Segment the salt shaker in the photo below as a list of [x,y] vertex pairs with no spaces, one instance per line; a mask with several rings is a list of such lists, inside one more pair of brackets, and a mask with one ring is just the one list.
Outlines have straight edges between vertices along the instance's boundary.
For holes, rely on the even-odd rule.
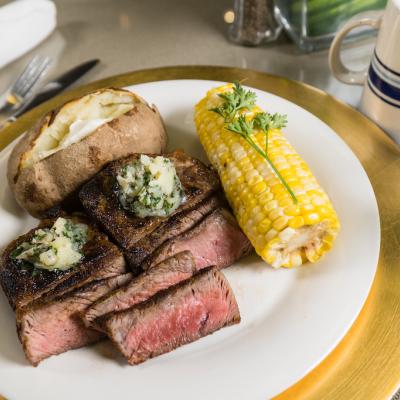
[[282,28],[280,24],[276,20],[274,16],[274,0],[234,0],[234,6],[233,10],[234,14],[234,19],[229,32],[230,39],[236,43],[245,45],[254,46],[261,44],[261,43],[275,40],[278,36]]

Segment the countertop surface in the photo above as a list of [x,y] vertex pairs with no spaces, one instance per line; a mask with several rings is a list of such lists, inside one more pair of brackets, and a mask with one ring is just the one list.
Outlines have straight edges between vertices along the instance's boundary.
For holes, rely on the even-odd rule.
[[[99,58],[102,62],[76,84],[80,84],[117,74],[139,69],[175,65],[219,65],[249,68],[301,81],[317,87],[356,107],[359,102],[362,88],[358,86],[351,86],[340,83],[330,73],[328,63],[328,52],[324,51],[308,54],[301,53],[284,34],[276,42],[258,47],[244,47],[231,43],[227,38],[228,25],[223,20],[224,13],[232,7],[232,2],[228,0],[76,0],[55,0],[58,14],[58,28],[43,43],[21,58],[0,70],[0,90],[4,90],[13,78],[17,75],[33,54],[41,54],[53,56],[53,66],[47,77],[48,79],[88,59]],[[361,69],[367,65],[372,52],[374,38],[360,43],[354,44],[344,49],[343,57],[347,63],[354,67]],[[8,0],[0,0],[0,5],[7,4]]]

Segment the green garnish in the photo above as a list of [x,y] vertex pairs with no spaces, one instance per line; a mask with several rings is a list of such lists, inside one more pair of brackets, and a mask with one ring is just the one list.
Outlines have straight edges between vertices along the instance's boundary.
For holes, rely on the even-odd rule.
[[[216,113],[224,118],[225,124],[225,129],[240,135],[250,146],[268,162],[270,166],[293,199],[294,203],[299,202],[289,185],[272,162],[268,155],[268,142],[270,130],[285,127],[287,123],[287,116],[278,113],[272,114],[264,112],[257,113],[253,119],[246,119],[245,115],[239,113],[245,109],[250,110],[254,107],[256,99],[256,94],[252,91],[243,89],[240,83],[236,81],[232,92],[218,94],[225,101],[219,106],[209,110]],[[253,137],[255,128],[265,133],[265,151],[254,141]]]
[[256,98],[256,94],[253,92],[244,90],[240,83],[237,81],[234,82],[234,88],[232,92],[222,93],[217,95],[224,100],[221,106],[213,108],[209,111],[215,112],[220,115],[224,118],[225,122],[230,122],[236,118],[238,112],[244,109],[251,109],[255,104]]
[[260,113],[257,113],[254,119],[254,127],[265,132],[266,136],[266,141],[265,154],[268,150],[268,135],[270,129],[279,129],[285,127],[287,123],[287,117],[288,116],[276,113],[274,115],[264,112]]

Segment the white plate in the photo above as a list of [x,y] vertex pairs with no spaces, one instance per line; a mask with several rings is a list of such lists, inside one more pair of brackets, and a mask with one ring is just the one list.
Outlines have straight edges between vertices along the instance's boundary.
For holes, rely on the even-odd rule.
[[[109,344],[102,343],[92,347],[73,351],[45,360],[35,369],[26,362],[15,332],[14,315],[1,292],[0,301],[0,393],[11,399],[70,400],[71,396],[81,399],[102,399],[137,398],[141,400],[165,399],[218,400],[264,400],[277,394],[296,382],[320,362],[337,344],[357,317],[370,289],[378,262],[380,235],[378,210],[370,183],[360,163],[346,145],[327,125],[305,110],[279,97],[257,90],[259,103],[270,112],[287,113],[289,122],[285,132],[289,139],[310,166],[332,200],[342,222],[342,230],[333,250],[320,263],[290,270],[274,270],[268,267],[255,256],[249,257],[225,271],[237,298],[243,321],[237,326],[226,328],[208,337],[135,367],[130,367],[118,357]],[[196,135],[193,120],[193,106],[217,82],[190,80],[178,80],[136,85],[128,88],[157,105],[165,120],[170,139],[169,148],[184,148],[188,153],[206,160]],[[0,247],[32,226],[34,221],[15,205],[5,180],[6,161],[11,147],[0,153]]]

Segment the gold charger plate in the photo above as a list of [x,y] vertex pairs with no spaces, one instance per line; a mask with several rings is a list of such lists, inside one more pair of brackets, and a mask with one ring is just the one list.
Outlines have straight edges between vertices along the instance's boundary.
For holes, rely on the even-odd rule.
[[400,148],[378,127],[357,111],[320,90],[302,83],[246,69],[205,66],[184,66],[159,68],[132,72],[100,80],[64,93],[30,111],[0,133],[0,151],[35,122],[45,112],[62,104],[66,101],[96,89],[109,86],[119,87],[154,81],[181,79],[200,79],[224,81],[245,80],[246,85],[278,95],[298,105],[314,114],[332,128],[349,146],[359,159],[367,173],[374,189],[378,204],[381,222],[381,248],[378,268],[370,294],[358,318],[342,341],[328,357],[300,381],[275,398],[275,400],[339,400],[373,400],[388,399],[400,382],[400,274],[398,270],[400,261]]

